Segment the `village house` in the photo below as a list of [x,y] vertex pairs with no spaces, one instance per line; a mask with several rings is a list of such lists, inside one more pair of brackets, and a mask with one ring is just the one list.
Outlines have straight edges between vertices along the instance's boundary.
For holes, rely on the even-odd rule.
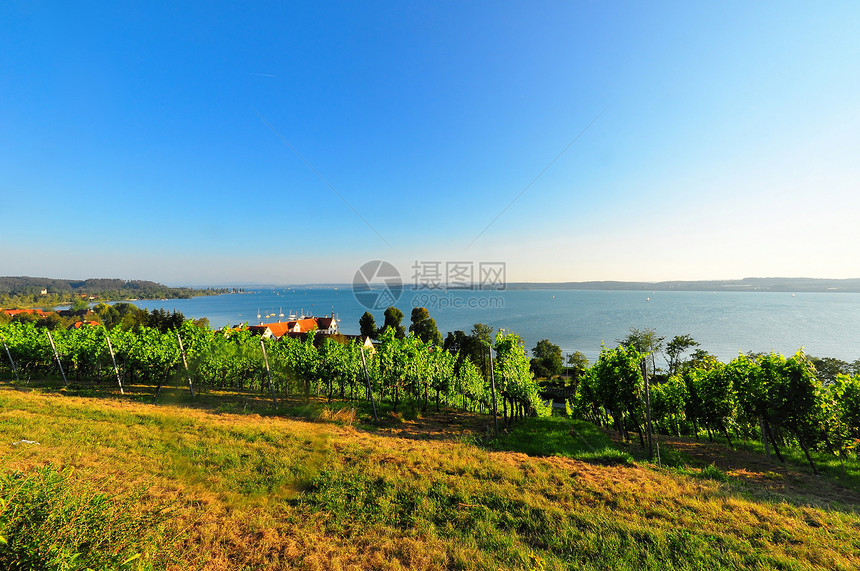
[[371,338],[358,335],[346,335],[340,333],[336,316],[332,315],[318,318],[314,317],[308,317],[282,322],[267,323],[237,328],[245,329],[266,339],[270,338],[279,339],[285,336],[305,341],[310,331],[315,331],[314,345],[319,346],[327,339],[332,339],[340,343],[356,341],[369,350],[375,350]]
[[335,335],[339,334],[339,330],[336,317],[332,313],[332,316],[320,317],[304,317],[300,319],[265,324],[261,322],[259,325],[249,326],[248,329],[254,333],[260,335],[264,338],[279,338],[288,334],[302,334],[314,330],[323,335]]

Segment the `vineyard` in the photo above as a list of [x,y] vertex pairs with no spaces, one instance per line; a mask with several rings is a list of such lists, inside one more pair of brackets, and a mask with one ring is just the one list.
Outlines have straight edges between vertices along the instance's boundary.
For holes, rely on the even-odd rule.
[[[495,339],[493,355],[487,345],[485,362],[478,364],[413,337],[398,338],[392,330],[383,331],[376,346],[364,348],[355,342],[342,343],[327,337],[317,348],[314,333],[301,339],[288,336],[264,339],[244,329],[228,329],[218,332],[186,321],[178,328],[166,331],[140,325],[131,329],[95,327],[49,331],[32,323],[12,323],[0,327],[0,335],[6,347],[3,374],[24,384],[32,379],[55,379],[60,382],[111,384],[119,388],[138,383],[154,385],[156,394],[166,385],[186,384],[190,392],[212,389],[250,391],[268,395],[276,406],[279,396],[385,402],[396,412],[403,406],[415,411],[444,407],[487,412],[495,405],[505,420],[533,414],[549,414],[529,369],[529,362],[519,336],[500,332]],[[491,359],[493,375],[484,374]]]
[[731,447],[733,439],[761,439],[767,451],[772,448],[779,461],[783,461],[782,449],[799,447],[813,470],[818,471],[811,452],[815,450],[835,459],[856,458],[860,441],[860,375],[837,375],[831,382],[821,382],[811,361],[801,351],[788,358],[778,354],[740,355],[729,363],[723,363],[709,356],[679,368],[679,372],[649,386],[649,398],[645,399],[645,378],[644,355],[630,347],[620,346],[612,350],[604,349],[596,363],[583,374],[572,407],[575,413],[600,425],[613,428],[629,442],[631,432],[637,433],[644,448],[644,433],[647,429],[645,403],[650,400],[650,413],[655,431],[669,435],[697,435],[703,430],[712,441],[716,433],[722,435]]

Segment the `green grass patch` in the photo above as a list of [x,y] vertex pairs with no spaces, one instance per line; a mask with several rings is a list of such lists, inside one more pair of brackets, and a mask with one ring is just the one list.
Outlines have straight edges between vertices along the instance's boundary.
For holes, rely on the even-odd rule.
[[597,427],[586,421],[572,419],[559,415],[554,415],[549,417],[526,418],[513,424],[487,445],[490,449],[520,452],[535,456],[561,456],[599,463],[615,464],[632,462],[632,456],[628,453],[618,449],[610,439]]
[[[652,569],[805,569],[810,567],[779,554],[769,553],[763,540],[718,530],[701,519],[699,525],[676,527],[645,519],[630,519],[630,512],[650,510],[651,497],[642,507],[625,501],[595,508],[577,502],[576,494],[565,501],[553,501],[548,498],[544,474],[537,474],[528,485],[531,493],[517,496],[506,480],[485,479],[465,485],[456,478],[439,474],[417,482],[395,472],[370,474],[344,467],[335,467],[322,470],[294,506],[307,517],[324,513],[324,525],[330,534],[347,538],[369,532],[383,536],[417,532],[466,548],[471,557],[460,560],[452,552],[454,568],[475,569],[610,569],[629,570]],[[797,542],[800,537],[788,532],[784,537],[770,535],[768,541]]]
[[670,468],[674,473],[686,475],[691,477],[719,482],[726,482],[730,481],[730,477],[725,472],[721,470],[713,464],[711,464],[700,468],[690,467],[688,464]]
[[[821,474],[835,479],[850,487],[860,488],[860,460],[857,456],[842,458],[824,451],[811,450],[810,455]],[[787,464],[811,472],[811,469],[804,453],[798,446],[781,446],[780,451]],[[739,440],[732,440],[736,448],[765,455],[764,446],[760,440]],[[776,456],[771,446],[770,453],[775,460]]]

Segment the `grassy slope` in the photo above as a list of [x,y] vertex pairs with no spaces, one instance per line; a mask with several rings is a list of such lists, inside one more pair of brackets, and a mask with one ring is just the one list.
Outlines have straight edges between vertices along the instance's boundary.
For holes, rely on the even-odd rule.
[[[471,438],[442,432],[432,422],[392,424],[373,429],[250,414],[231,414],[174,406],[158,406],[117,399],[95,399],[0,389],[0,470],[28,469],[47,463],[75,467],[75,474],[107,491],[146,491],[137,506],[143,511],[169,503],[173,516],[162,537],[162,548],[148,555],[175,568],[429,569],[570,568],[601,569],[860,568],[860,518],[851,504],[821,504],[814,495],[762,495],[745,482],[708,478],[709,471],[662,469],[632,461],[589,425],[556,420],[532,422],[488,449],[474,445]],[[512,451],[525,449],[533,455],[562,450],[565,456],[538,457]],[[22,438],[38,441],[40,445],[11,445]]]

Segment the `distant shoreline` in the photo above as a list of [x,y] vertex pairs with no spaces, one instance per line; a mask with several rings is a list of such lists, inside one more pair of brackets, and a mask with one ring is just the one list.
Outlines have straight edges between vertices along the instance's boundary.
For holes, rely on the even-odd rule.
[[545,289],[566,290],[611,290],[634,291],[708,291],[729,292],[838,293],[860,293],[860,279],[779,278],[746,278],[738,280],[663,281],[658,282],[589,281],[585,282],[562,282],[558,283],[544,282],[516,282],[507,284],[507,289],[514,290],[528,289],[533,290]]
[[[444,283],[434,290],[427,290],[408,281],[403,282],[404,289],[411,291],[492,291],[496,289],[515,290],[565,290],[618,291],[701,291],[734,292],[832,293],[860,293],[860,278],[838,279],[810,278],[744,278],[736,280],[680,280],[653,282],[635,281],[532,282],[509,282],[500,288],[488,287],[475,283],[472,288],[454,288],[446,290]],[[301,288],[305,289],[351,289],[352,283],[310,283],[285,285],[263,284],[246,285],[242,287],[268,290]],[[373,288],[385,288],[384,284],[368,284]]]

